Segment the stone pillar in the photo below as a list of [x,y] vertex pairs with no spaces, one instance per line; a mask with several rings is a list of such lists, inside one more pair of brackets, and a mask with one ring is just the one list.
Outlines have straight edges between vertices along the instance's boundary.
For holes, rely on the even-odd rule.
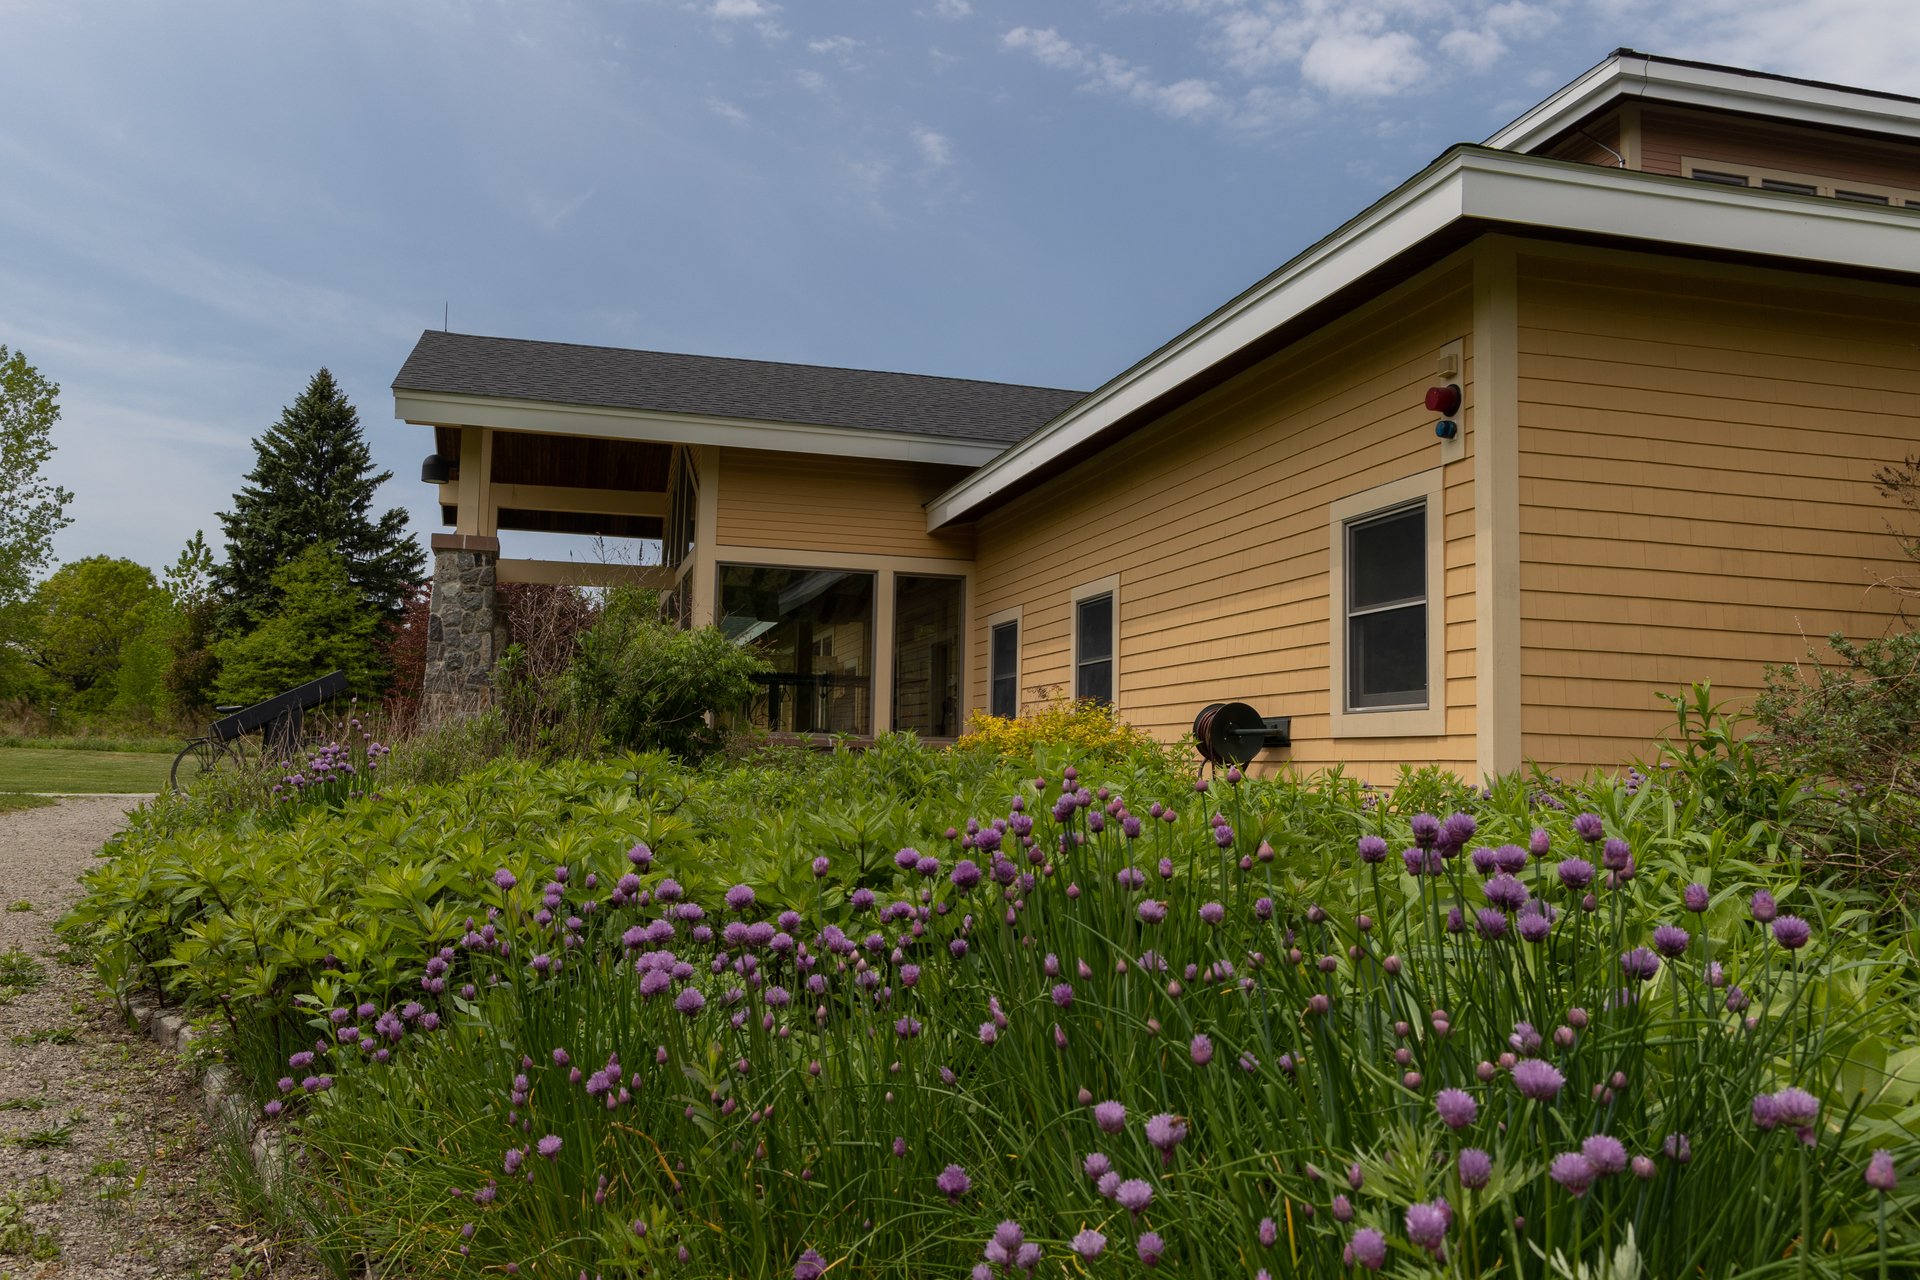
[[474,713],[490,703],[491,679],[504,627],[495,584],[499,542],[495,537],[467,534],[435,534],[430,538],[435,567],[428,626],[422,711],[424,722],[432,724]]

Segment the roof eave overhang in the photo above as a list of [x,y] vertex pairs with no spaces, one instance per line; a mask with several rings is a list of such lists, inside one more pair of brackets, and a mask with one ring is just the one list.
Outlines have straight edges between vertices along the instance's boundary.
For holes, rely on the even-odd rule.
[[1853,273],[1920,274],[1920,213],[1754,190],[1736,190],[1669,177],[1468,147],[1454,149],[1357,218],[927,504],[929,531],[969,519],[1110,441],[1118,432],[1152,419],[1141,412],[1172,403],[1185,389],[1211,386],[1207,374],[1314,307],[1363,287],[1399,260],[1436,240],[1494,230],[1586,238],[1722,257],[1817,264]]
[[1486,147],[1531,153],[1621,100],[1635,99],[1761,116],[1787,123],[1920,139],[1920,103],[1893,96],[1865,93],[1848,89],[1622,53],[1614,55],[1534,107],[1486,140]]
[[675,444],[724,446],[772,451],[979,467],[1004,451],[1004,445],[899,432],[687,414],[494,397],[394,387],[395,417],[418,425],[463,426]]

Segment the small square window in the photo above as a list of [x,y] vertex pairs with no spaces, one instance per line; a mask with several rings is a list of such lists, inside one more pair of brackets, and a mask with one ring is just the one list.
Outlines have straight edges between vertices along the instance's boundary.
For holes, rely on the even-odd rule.
[[1839,189],[1834,192],[1835,198],[1843,201],[1888,206],[1892,204],[1890,195]]
[[1776,179],[1763,179],[1759,185],[1765,190],[1806,195],[1819,195],[1818,187],[1814,184]]
[[1696,168],[1688,175],[1691,179],[1712,184],[1740,187],[1749,187],[1748,178],[1744,175],[1730,172],[1701,169]]

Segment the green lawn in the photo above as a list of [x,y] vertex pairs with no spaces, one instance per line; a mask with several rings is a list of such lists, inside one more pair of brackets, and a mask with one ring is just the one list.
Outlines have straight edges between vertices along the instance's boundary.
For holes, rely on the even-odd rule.
[[172,755],[158,752],[126,752],[0,747],[0,792],[156,792],[166,787]]
[[48,798],[29,795],[11,794],[0,792],[0,815],[53,804],[57,802]]

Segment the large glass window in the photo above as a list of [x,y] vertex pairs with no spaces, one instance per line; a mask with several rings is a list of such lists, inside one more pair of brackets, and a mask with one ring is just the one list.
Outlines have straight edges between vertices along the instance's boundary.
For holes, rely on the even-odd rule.
[[874,576],[850,571],[727,565],[720,569],[720,611],[724,633],[737,645],[753,648],[773,669],[755,680],[762,687],[743,717],[749,726],[770,732],[871,734],[873,727],[872,705]]
[[1111,591],[1080,598],[1074,605],[1076,613],[1075,699],[1091,699],[1110,704],[1113,700],[1114,597]]
[[960,646],[963,579],[950,577],[896,575],[893,670],[893,730],[914,732],[922,737],[951,738],[960,733]]
[[1428,704],[1427,562],[1425,502],[1419,501],[1345,525],[1347,709],[1423,708]]
[[1017,617],[995,624],[990,631],[989,674],[989,712],[995,716],[1009,718],[1017,716],[1019,709],[1019,621]]

